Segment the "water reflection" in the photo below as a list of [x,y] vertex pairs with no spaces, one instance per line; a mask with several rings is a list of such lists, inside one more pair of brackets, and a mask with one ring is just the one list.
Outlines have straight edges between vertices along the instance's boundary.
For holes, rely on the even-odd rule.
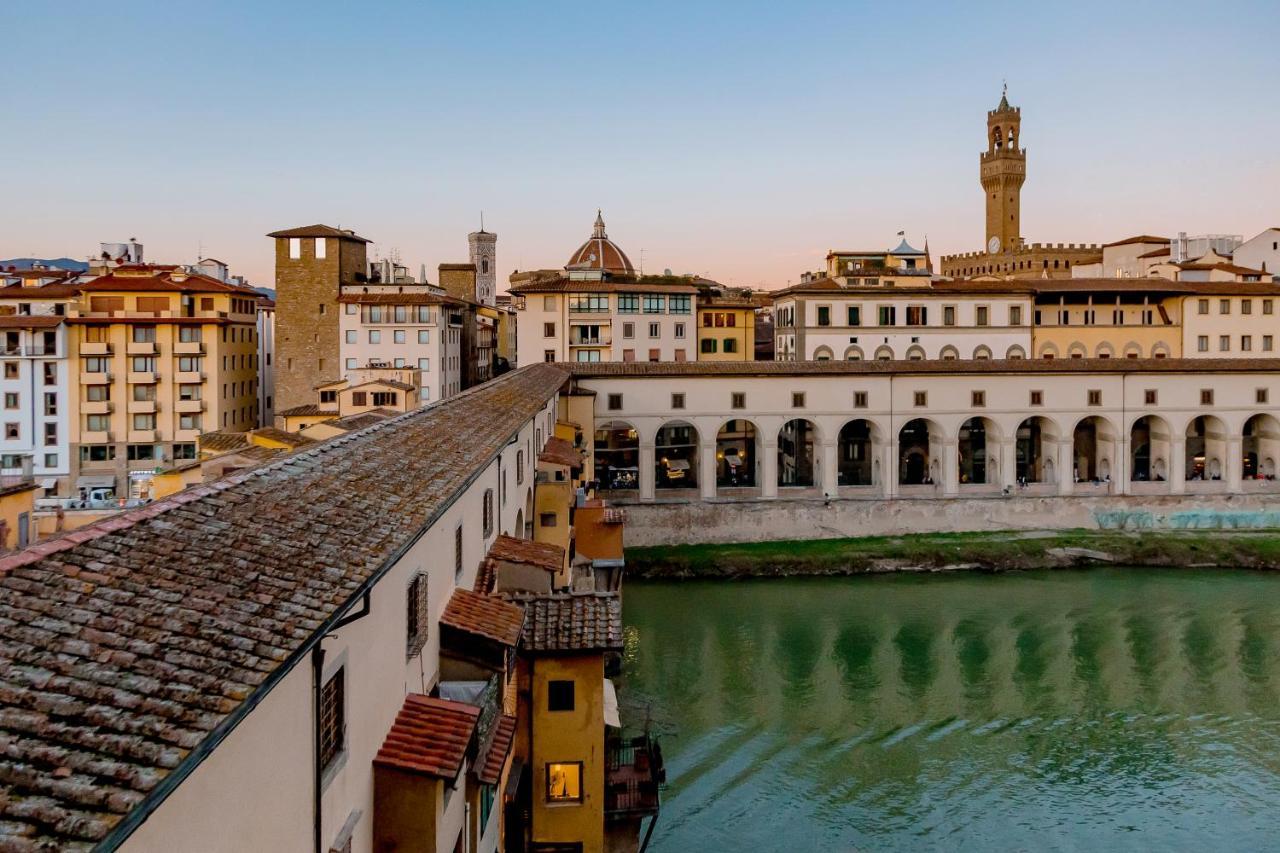
[[1280,805],[1280,663],[1280,578],[1263,574],[1119,569],[1093,572],[776,581],[728,584],[630,585],[626,593],[628,640],[624,703],[632,721],[649,717],[664,737],[670,785],[651,849],[1040,849],[1188,847],[1255,849],[1270,846],[1271,816]]

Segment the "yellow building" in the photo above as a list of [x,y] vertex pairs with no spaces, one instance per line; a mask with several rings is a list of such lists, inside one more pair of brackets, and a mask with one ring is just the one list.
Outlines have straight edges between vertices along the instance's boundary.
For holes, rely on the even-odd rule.
[[556,545],[564,551],[563,565],[554,582],[556,588],[568,587],[571,579],[570,571],[573,535],[573,510],[582,467],[582,453],[565,439],[551,437],[538,457],[534,494],[534,541]]
[[0,548],[6,550],[25,547],[36,539],[32,518],[36,493],[42,488],[29,477],[5,477],[0,480],[0,526]]
[[519,708],[520,741],[528,750],[531,779],[528,837],[531,845],[579,845],[584,852],[605,850],[606,798],[606,694],[612,695],[612,685],[606,687],[605,656],[622,650],[621,601],[617,593],[577,593],[538,597],[525,601],[526,621],[521,650],[521,692],[530,698]]
[[156,471],[170,463],[197,458],[197,437],[210,430],[243,431],[256,426],[258,414],[257,293],[248,287],[222,282],[172,266],[124,265],[80,285],[81,297],[70,306],[67,318],[72,376],[79,389],[71,397],[71,481],[74,487],[113,485],[118,496],[151,497],[151,481]]
[[698,340],[697,361],[754,361],[755,345],[755,315],[759,304],[747,297],[725,295],[721,296],[701,296],[697,303],[697,334]]

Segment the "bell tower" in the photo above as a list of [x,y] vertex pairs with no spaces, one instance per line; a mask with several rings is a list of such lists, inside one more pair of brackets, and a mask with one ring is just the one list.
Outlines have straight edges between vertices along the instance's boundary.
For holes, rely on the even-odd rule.
[[985,193],[986,203],[986,247],[989,254],[997,254],[1015,247],[1020,242],[1020,191],[1026,176],[1026,151],[1020,147],[1020,108],[1009,106],[1006,85],[997,108],[987,114],[988,149],[980,155],[980,181]]

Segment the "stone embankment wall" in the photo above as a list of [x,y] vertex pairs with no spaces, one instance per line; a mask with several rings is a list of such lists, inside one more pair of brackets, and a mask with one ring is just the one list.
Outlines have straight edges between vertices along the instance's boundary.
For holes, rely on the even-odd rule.
[[1048,497],[863,500],[770,500],[719,502],[688,501],[628,504],[625,540],[628,547],[900,535],[919,533],[1088,529],[1097,530],[1251,530],[1280,527],[1280,496],[1138,496]]

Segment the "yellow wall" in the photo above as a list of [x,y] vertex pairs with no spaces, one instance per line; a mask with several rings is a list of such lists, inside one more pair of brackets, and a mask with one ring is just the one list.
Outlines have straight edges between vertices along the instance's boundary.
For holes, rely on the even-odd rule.
[[340,416],[335,412],[324,414],[289,416],[276,416],[282,430],[290,432],[301,432],[306,427],[336,419]]
[[[705,307],[699,304],[697,314],[697,361],[749,361],[754,359],[754,333],[755,313],[753,308],[718,308],[713,305]],[[714,319],[717,314],[733,317],[734,327],[714,326]],[[703,342],[706,338],[716,340],[715,353],[703,352]],[[724,340],[732,340],[736,342],[735,352],[724,353]],[[709,327],[706,324],[708,317],[712,318],[713,325]]]
[[563,420],[579,425],[582,431],[584,455],[582,478],[585,482],[595,480],[593,446],[595,417],[594,410],[595,395],[578,394],[580,395],[561,395],[559,405],[560,415]]
[[[581,655],[535,658],[532,665],[531,694],[533,795],[532,812],[532,840],[537,841],[582,842],[585,851],[603,850],[604,808],[604,781],[603,656],[599,653]],[[582,762],[582,801],[578,803],[547,803],[547,764],[551,762]],[[574,711],[548,712],[548,682],[552,680],[574,680]]]
[[28,544],[36,542],[37,525],[33,516],[34,502],[38,487],[33,485],[28,488],[17,489],[0,497],[0,519],[3,519],[5,526],[5,538],[2,546],[7,549],[16,548],[18,544],[19,518],[22,514],[26,513],[28,528]]
[[[564,565],[554,581],[557,588],[569,585],[569,548],[572,535],[571,520],[571,505],[574,499],[574,483],[570,478],[563,481],[549,482],[536,481],[534,492],[534,516],[533,521],[534,541],[554,544],[564,549],[565,555]],[[555,526],[543,526],[542,522],[544,513],[554,513],[556,518]]]
[[196,461],[189,465],[182,468],[169,469],[155,475],[152,481],[152,495],[154,499],[160,499],[183,490],[193,485],[200,484],[203,480],[202,466]]

